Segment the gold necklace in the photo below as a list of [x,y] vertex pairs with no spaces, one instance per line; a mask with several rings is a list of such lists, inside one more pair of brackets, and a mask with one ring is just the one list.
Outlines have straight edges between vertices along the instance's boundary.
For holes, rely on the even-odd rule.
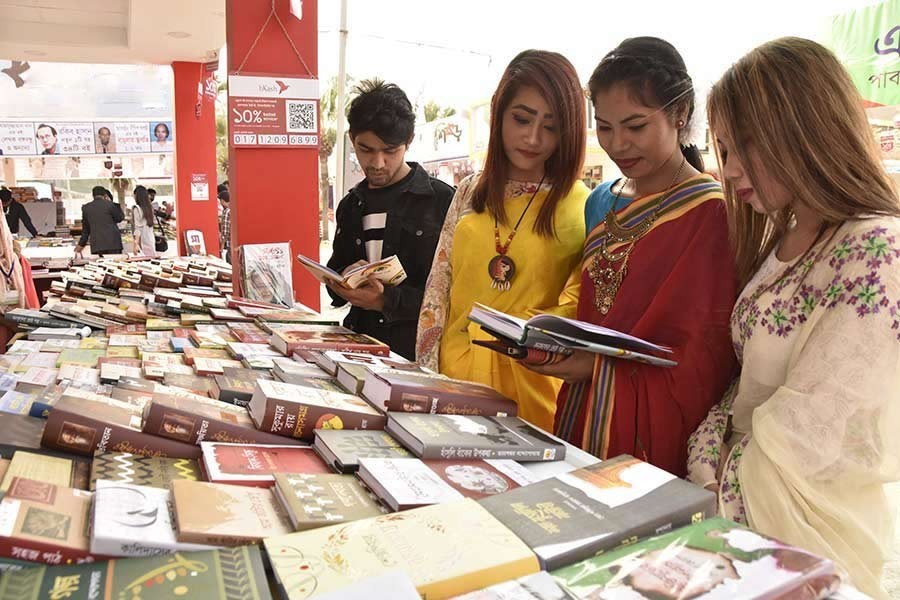
[[[615,214],[622,190],[627,185],[627,180],[621,185],[615,197],[613,205],[605,217],[606,235],[601,244],[600,252],[593,257],[588,272],[594,284],[594,306],[600,313],[606,315],[611,309],[627,270],[627,263],[638,240],[649,232],[657,219],[667,192],[676,184],[686,164],[684,157],[670,185],[661,194],[652,214],[647,218],[631,227],[627,227],[619,224]],[[609,252],[609,245],[627,243],[625,248],[617,252]],[[601,255],[607,262],[607,266],[601,266]],[[621,261],[619,268],[615,270],[613,263]]]

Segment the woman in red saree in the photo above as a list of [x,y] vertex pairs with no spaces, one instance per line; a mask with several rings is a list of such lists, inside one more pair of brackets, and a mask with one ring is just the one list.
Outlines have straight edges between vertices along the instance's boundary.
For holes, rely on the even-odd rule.
[[596,112],[598,140],[626,177],[598,187],[586,201],[586,237],[577,318],[624,332],[672,348],[677,367],[668,368],[580,352],[552,365],[531,368],[567,380],[558,397],[555,430],[560,437],[601,458],[627,453],[682,477],[686,472],[687,439],[727,388],[736,370],[728,323],[736,294],[736,281],[721,187],[711,176],[702,174],[702,161],[695,147],[682,146],[694,106],[693,85],[677,50],[661,39],[647,37],[627,39],[601,61],[588,84]]

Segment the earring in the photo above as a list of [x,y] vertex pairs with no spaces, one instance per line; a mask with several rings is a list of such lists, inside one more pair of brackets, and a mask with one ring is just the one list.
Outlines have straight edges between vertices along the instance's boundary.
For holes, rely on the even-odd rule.
[[683,128],[685,124],[685,121],[680,119],[680,120],[677,121],[677,127],[679,128]]

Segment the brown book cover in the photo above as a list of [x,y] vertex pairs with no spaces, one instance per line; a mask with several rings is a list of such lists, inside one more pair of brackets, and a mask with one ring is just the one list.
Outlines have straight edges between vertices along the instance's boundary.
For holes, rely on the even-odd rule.
[[300,327],[293,329],[283,329],[275,330],[270,340],[270,344],[286,356],[290,356],[294,352],[301,350],[360,352],[383,356],[389,356],[390,350],[387,345],[367,335],[351,332],[337,332],[306,329]]
[[196,358],[224,359],[225,361],[232,358],[225,348],[200,348],[190,346],[192,347],[185,347],[183,354],[185,363],[189,365],[193,365]]
[[198,446],[143,433],[141,429],[142,422],[141,411],[137,407],[114,406],[82,398],[62,397],[48,416],[41,443],[45,447],[88,456],[98,452],[127,452],[135,454],[176,458],[199,458],[201,453]]
[[377,407],[387,411],[400,412],[418,412],[434,414],[449,414],[479,416],[517,416],[517,404],[487,385],[421,374],[392,371],[372,371],[367,375],[362,394]]
[[359,482],[353,475],[330,474],[276,473],[274,477],[275,481],[275,494],[286,510],[295,530],[299,531],[371,517],[380,516],[387,511]]
[[216,401],[211,399],[206,402],[196,399],[160,394],[156,394],[144,413],[143,432],[191,444],[199,444],[203,441],[227,442],[245,444],[275,444],[300,443],[256,429],[248,413],[246,408]]
[[339,392],[266,380],[258,380],[249,407],[251,417],[258,428],[264,431],[307,440],[314,439],[314,429],[384,429],[387,417],[359,397]]
[[222,546],[239,546],[258,542],[265,538],[291,533],[292,529],[289,519],[271,489],[180,480],[170,483],[176,517],[177,538],[179,542],[208,544]]
[[48,564],[66,564],[104,558],[91,555],[88,530],[91,493],[83,491],[18,477],[13,479],[9,489],[0,504],[0,521],[5,524],[4,531],[0,532],[0,556],[27,560]]

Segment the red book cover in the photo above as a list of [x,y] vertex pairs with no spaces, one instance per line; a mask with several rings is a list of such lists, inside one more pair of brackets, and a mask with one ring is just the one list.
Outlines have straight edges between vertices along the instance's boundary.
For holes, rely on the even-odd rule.
[[273,473],[326,474],[333,472],[311,447],[303,446],[259,445],[202,442],[203,461],[206,474],[210,482],[267,487],[272,487],[274,483]]
[[389,356],[390,350],[387,345],[367,335],[351,332],[338,332],[311,330],[299,328],[275,331],[270,342],[272,346],[287,356],[300,350],[311,350],[324,351],[331,350],[367,353],[382,356]]

